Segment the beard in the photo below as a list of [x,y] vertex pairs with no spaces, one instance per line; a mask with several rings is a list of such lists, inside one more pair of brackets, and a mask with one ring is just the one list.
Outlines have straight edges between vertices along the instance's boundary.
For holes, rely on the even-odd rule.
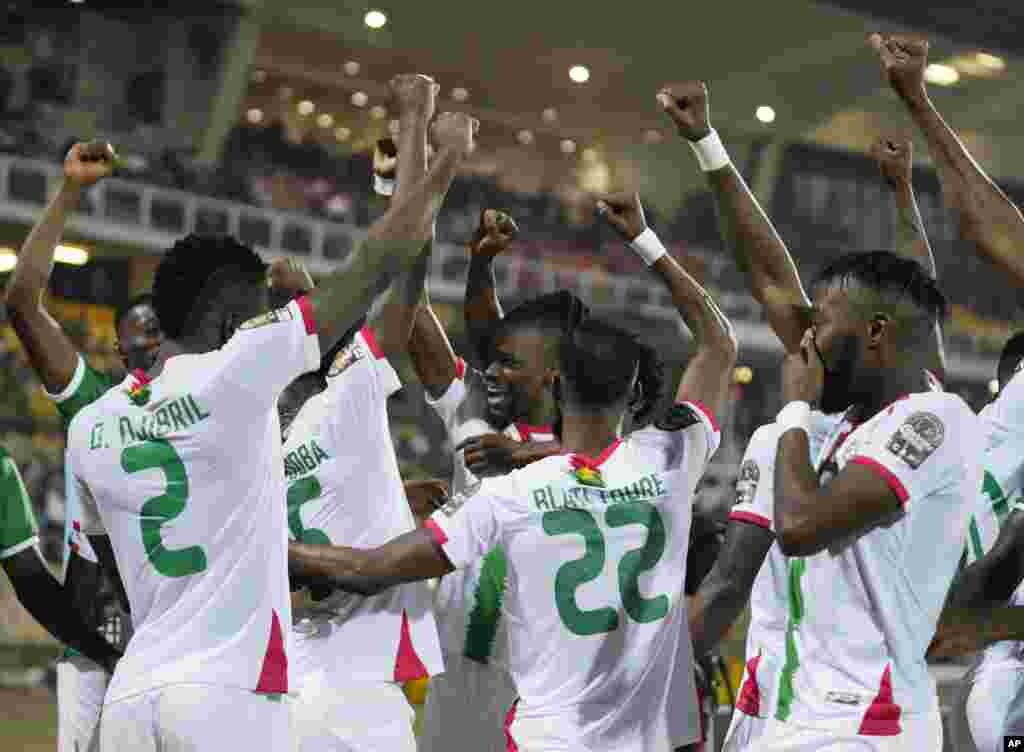
[[857,401],[855,382],[858,341],[856,335],[847,335],[832,348],[831,366],[814,341],[814,346],[824,367],[823,385],[819,403],[820,409],[826,414],[833,414],[845,411]]

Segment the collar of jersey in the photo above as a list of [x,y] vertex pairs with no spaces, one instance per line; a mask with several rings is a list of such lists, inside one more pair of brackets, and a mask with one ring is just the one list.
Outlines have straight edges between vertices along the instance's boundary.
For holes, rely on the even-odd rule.
[[533,434],[552,434],[553,432],[550,425],[537,426],[533,426],[526,423],[517,421],[514,424],[523,442],[530,441]]
[[594,458],[580,453],[564,452],[581,465],[592,469],[596,469],[608,459],[623,442],[623,438],[619,437],[609,446]]

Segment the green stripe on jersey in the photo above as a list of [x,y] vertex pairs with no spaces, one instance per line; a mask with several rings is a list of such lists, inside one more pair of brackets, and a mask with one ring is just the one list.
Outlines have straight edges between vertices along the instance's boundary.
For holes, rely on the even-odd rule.
[[992,508],[1000,528],[1009,512],[1009,503],[1004,491],[999,483],[991,473],[987,471],[984,473],[982,493],[988,497],[992,503]]
[[794,698],[793,678],[800,665],[796,642],[796,632],[799,628],[805,612],[800,580],[806,570],[805,560],[800,558],[790,560],[788,577],[789,615],[786,631],[786,659],[781,673],[778,692],[778,704],[776,720],[785,722],[789,719]]
[[984,554],[980,532],[976,517],[972,515],[969,527],[969,538],[974,558],[975,561],[981,559]]
[[38,529],[29,498],[16,464],[6,451],[0,448],[0,556],[24,544],[38,534]]
[[464,656],[481,663],[488,663],[493,650],[506,582],[506,561],[503,549],[497,546],[484,557],[480,578],[476,589],[474,606],[468,618]]
[[75,391],[65,399],[56,405],[67,426],[79,411],[98,399],[111,389],[114,383],[110,375],[98,372],[85,362],[83,376]]

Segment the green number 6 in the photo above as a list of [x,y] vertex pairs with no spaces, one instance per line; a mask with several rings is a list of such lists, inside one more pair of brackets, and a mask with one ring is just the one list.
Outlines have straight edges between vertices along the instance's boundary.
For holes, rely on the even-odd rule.
[[149,560],[160,574],[169,577],[183,577],[204,572],[207,566],[206,554],[199,545],[171,551],[165,547],[161,537],[162,526],[179,516],[185,508],[189,493],[189,482],[185,468],[176,451],[166,440],[158,439],[127,447],[122,451],[121,466],[127,474],[153,469],[160,469],[165,476],[166,490],[164,494],[149,499],[142,505],[140,522],[143,544]]
[[[604,537],[592,513],[583,509],[562,509],[546,512],[542,518],[543,530],[549,535],[577,534],[583,537],[585,544],[584,557],[562,565],[555,576],[555,596],[557,608],[564,625],[574,634],[586,636],[614,631],[619,625],[618,611],[611,606],[587,611],[580,610],[576,600],[576,591],[580,586],[597,578],[605,566],[606,550]],[[639,574],[653,568],[663,555],[666,544],[666,530],[660,514],[654,506],[642,502],[626,505],[615,505],[607,508],[604,520],[611,529],[637,523],[647,528],[647,536],[642,548],[626,552],[618,563],[617,574],[623,611],[636,623],[645,623],[660,620],[669,612],[670,598],[664,594],[645,599],[640,593]]]

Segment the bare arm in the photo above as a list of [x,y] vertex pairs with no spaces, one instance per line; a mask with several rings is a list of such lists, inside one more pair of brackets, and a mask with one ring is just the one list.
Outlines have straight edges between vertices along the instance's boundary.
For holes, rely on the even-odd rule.
[[340,589],[365,595],[373,595],[396,585],[439,577],[454,570],[432,533],[424,528],[418,528],[372,550],[329,545],[313,545],[294,543],[289,544],[289,572],[301,580],[324,581]]
[[53,267],[55,250],[60,241],[68,215],[79,203],[83,188],[111,173],[116,156],[109,144],[97,142],[88,144],[76,144],[68,153],[64,167],[65,181],[20,249],[16,266],[7,284],[5,302],[8,315],[16,333],[26,350],[29,360],[46,389],[53,394],[63,391],[72,380],[80,354],[62,329],[45,308],[43,302]]
[[927,141],[932,158],[937,167],[947,202],[960,211],[962,236],[976,244],[979,251],[1006,273],[1019,285],[1024,285],[1024,219],[1019,210],[978,165],[951,128],[945,122],[927,95],[924,73],[927,63],[928,43],[923,40],[900,35],[886,36],[873,34],[869,41],[879,55],[886,78],[907,107],[916,125]]
[[420,304],[416,312],[408,348],[419,380],[432,399],[439,399],[459,375],[459,359],[456,355],[441,323],[429,302],[429,294],[425,289]]
[[690,634],[693,642],[695,656],[704,655],[715,647],[736,620],[749,600],[754,581],[775,539],[771,530],[755,524],[733,520],[728,523],[725,542],[713,568],[694,597],[688,613]]
[[518,231],[516,224],[506,213],[491,209],[484,209],[481,214],[479,227],[470,247],[470,263],[468,271],[464,307],[464,316],[467,334],[480,362],[485,363],[487,359],[486,347],[490,332],[496,323],[503,318],[503,311],[497,294],[493,263],[496,256],[507,248]]
[[[674,304],[696,340],[696,351],[689,363],[678,388],[676,401],[692,400],[704,403],[714,414],[720,410],[730,385],[737,352],[737,342],[731,323],[714,300],[694,278],[690,275],[666,251],[650,267],[669,288]],[[627,242],[633,243],[648,230],[638,194],[603,195],[598,202],[598,209]]]
[[[881,138],[873,145],[872,154],[878,163],[883,177],[893,192],[896,221],[895,225],[894,252],[921,264],[934,280],[938,276],[934,257],[916,201],[912,185],[912,141]],[[930,369],[941,382],[945,377],[945,357],[941,326],[936,324],[934,333],[935,343]]]
[[32,547],[3,560],[3,567],[14,587],[19,601],[38,623],[60,641],[78,650],[110,671],[121,656],[97,631],[84,620],[72,600],[71,593],[55,579],[43,561],[38,549]]
[[[729,164],[705,174],[719,206],[719,222],[724,241],[736,258],[737,264],[749,277],[752,295],[764,308],[770,325],[782,342],[787,352],[797,352],[804,331],[808,325],[807,312],[810,302],[803,288],[794,262],[778,233],[739,173]],[[701,82],[692,81],[663,88],[658,96],[659,105],[672,117],[681,136],[696,143],[711,133],[707,87]]]

